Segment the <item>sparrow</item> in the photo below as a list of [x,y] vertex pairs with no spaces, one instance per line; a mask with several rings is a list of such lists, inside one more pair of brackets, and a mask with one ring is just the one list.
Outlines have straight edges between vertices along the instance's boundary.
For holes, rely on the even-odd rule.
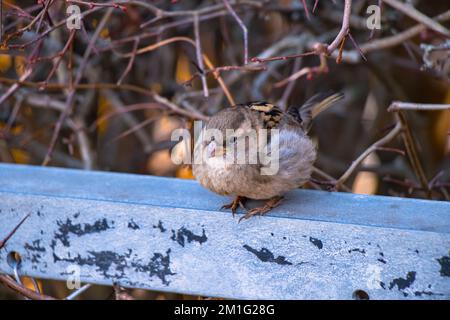
[[[344,97],[341,93],[329,94],[316,94],[299,107],[292,106],[284,110],[270,103],[258,101],[235,105],[222,110],[210,118],[202,129],[194,148],[194,162],[192,166],[193,174],[202,186],[220,195],[235,197],[232,202],[221,207],[223,209],[231,209],[233,217],[239,206],[246,210],[244,204],[246,199],[266,200],[264,205],[247,211],[238,221],[258,215],[263,215],[280,204],[284,194],[291,190],[301,187],[310,179],[317,153],[314,145],[308,134],[313,119],[320,113]],[[268,173],[262,169],[268,168],[267,161],[263,162],[261,155],[266,155],[270,160],[276,169]],[[250,155],[252,148],[257,149],[257,158],[250,162]],[[244,154],[243,161],[237,161],[240,149]]]

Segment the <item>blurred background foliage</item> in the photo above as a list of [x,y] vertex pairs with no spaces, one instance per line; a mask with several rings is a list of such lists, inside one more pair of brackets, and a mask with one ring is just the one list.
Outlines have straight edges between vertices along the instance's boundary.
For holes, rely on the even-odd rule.
[[[448,38],[428,29],[395,46],[366,53],[367,60],[336,62],[334,56],[327,59],[327,71],[307,74],[280,86],[281,81],[303,68],[319,66],[319,58],[314,55],[301,58],[249,64],[256,69],[243,67],[245,49],[242,28],[223,6],[215,10],[204,10],[223,2],[201,0],[147,1],[154,9],[137,5],[132,1],[117,8],[97,6],[81,1],[81,12],[95,11],[83,18],[82,28],[76,31],[71,41],[69,28],[53,26],[66,18],[67,1],[53,0],[39,26],[27,27],[48,2],[27,0],[3,2],[4,39],[0,53],[0,161],[5,162],[136,173],[192,179],[190,167],[174,165],[169,156],[175,143],[169,139],[175,128],[191,128],[193,120],[199,116],[206,117],[230,105],[230,96],[237,104],[255,100],[264,100],[284,106],[300,104],[315,93],[323,91],[341,91],[346,95],[344,100],[318,117],[310,133],[319,150],[316,166],[335,179],[341,176],[353,161],[375,141],[383,137],[396,123],[394,115],[386,110],[393,100],[421,103],[450,104]],[[345,185],[354,193],[375,194],[447,200],[450,176],[450,110],[437,111],[406,111],[405,115],[416,144],[421,164],[428,181],[438,186],[429,195],[421,187],[407,156],[403,141],[398,137],[383,150],[378,150],[367,157]],[[316,1],[308,0],[309,20],[301,0],[275,0],[271,1],[229,1],[248,29],[248,56],[256,57],[286,56],[308,51],[312,42],[330,43],[339,31],[342,21],[343,1],[319,0],[313,14],[312,9]],[[350,31],[359,45],[396,34],[418,24],[413,19],[385,4],[382,9],[381,29],[372,34],[366,25],[366,7],[379,1],[358,0],[353,2]],[[72,110],[62,123],[50,158],[46,160],[56,127],[70,94],[70,87],[97,30],[100,32],[74,95]],[[184,37],[200,41],[202,51],[209,63],[204,69],[227,66],[240,66],[236,69],[205,73],[209,96],[205,98],[195,46],[188,41],[175,41],[163,45],[164,41],[176,37]],[[449,10],[448,0],[408,0],[421,12],[432,17]],[[67,294],[64,284],[48,283],[43,286],[47,294],[62,297]],[[102,299],[111,295],[111,288],[99,287],[85,295]],[[136,290],[134,296],[146,298],[181,297]],[[199,20],[199,32],[196,38],[192,14],[169,15],[174,12],[189,12],[196,9]],[[422,44],[437,46],[447,43],[447,49],[427,54]],[[351,41],[345,41],[344,51],[356,51]],[[134,55],[138,50],[154,46],[154,50]],[[155,8],[162,9],[165,14],[157,18]],[[311,183],[306,188],[327,188]],[[0,292],[0,298],[8,297],[9,293]],[[111,15],[106,18],[105,12],[112,8]],[[220,85],[217,74],[224,85]]]

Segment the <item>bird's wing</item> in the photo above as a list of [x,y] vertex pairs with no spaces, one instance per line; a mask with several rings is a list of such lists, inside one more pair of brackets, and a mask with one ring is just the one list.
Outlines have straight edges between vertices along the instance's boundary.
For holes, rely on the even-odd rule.
[[251,111],[256,112],[262,115],[263,123],[263,127],[267,129],[272,129],[277,127],[281,120],[283,115],[283,111],[275,105],[266,102],[260,101],[255,102],[250,102],[245,105],[245,107],[249,108]]

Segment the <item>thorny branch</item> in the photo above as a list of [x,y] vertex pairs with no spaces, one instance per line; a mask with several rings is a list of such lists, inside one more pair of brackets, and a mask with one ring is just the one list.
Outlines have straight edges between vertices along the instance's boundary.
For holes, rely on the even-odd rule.
[[[443,146],[448,139],[450,129],[442,124],[450,107],[437,85],[431,90],[425,85],[430,77],[448,87],[448,45],[449,31],[444,24],[450,20],[450,12],[431,2],[414,5],[398,0],[383,0],[382,30],[367,30],[364,2],[350,1],[318,1],[284,2],[243,0],[199,1],[194,5],[189,1],[158,2],[126,0],[110,1],[25,1],[5,4],[5,34],[0,50],[0,161],[23,162],[24,152],[30,163],[55,164],[72,167],[156,173],[145,164],[161,161],[152,157],[161,151],[167,152],[174,144],[154,128],[161,128],[166,121],[173,125],[189,127],[195,119],[207,121],[210,115],[224,107],[251,100],[279,101],[282,107],[300,103],[318,91],[345,91],[347,99],[318,119],[311,135],[318,143],[320,153],[311,183],[316,188],[331,187],[351,193],[351,177],[366,169],[383,176],[379,192],[383,194],[410,195],[438,199],[449,199],[449,182],[448,157],[443,150],[429,150],[431,143],[423,143],[422,132],[424,117]],[[53,299],[21,286],[10,277],[1,275],[0,282],[31,299]],[[69,17],[64,13],[67,3],[82,7],[80,30],[66,28]],[[389,78],[387,93],[372,84],[375,65]],[[363,161],[375,151],[381,160],[379,165],[368,167]],[[397,122],[381,139],[378,129],[393,121]],[[1,249],[24,222],[28,215],[0,243]],[[418,89],[407,82],[413,78],[422,88],[419,98],[412,93]],[[418,120],[414,111],[432,111]],[[116,289],[116,298],[133,298]],[[367,96],[377,96],[375,103],[368,98],[362,113],[364,102]],[[420,68],[421,59],[428,65],[425,71]],[[440,153],[444,154],[439,163],[434,159]],[[434,45],[441,50],[425,50]],[[161,174],[175,175],[171,169]],[[440,126],[432,122],[435,114]],[[414,103],[401,101],[422,101],[428,103]],[[392,184],[399,188],[393,193]],[[356,152],[361,145],[366,149]]]
[[16,226],[4,239],[0,240],[0,249],[1,249],[5,246],[7,242],[16,232],[20,227],[26,220],[30,215],[31,214],[27,214]]

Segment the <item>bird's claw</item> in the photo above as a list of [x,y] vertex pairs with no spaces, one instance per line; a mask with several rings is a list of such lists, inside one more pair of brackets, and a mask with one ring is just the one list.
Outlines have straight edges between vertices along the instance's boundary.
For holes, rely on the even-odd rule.
[[280,204],[283,198],[278,196],[271,199],[266,202],[264,206],[260,207],[258,207],[248,210],[245,215],[240,218],[239,221],[240,222],[243,220],[248,219],[254,216],[261,216],[276,207]]
[[246,209],[243,203],[245,199],[244,197],[237,196],[231,203],[223,205],[221,208],[221,210],[226,209],[231,209],[233,217],[235,216],[235,212],[236,213],[239,206],[245,210],[247,210]]

